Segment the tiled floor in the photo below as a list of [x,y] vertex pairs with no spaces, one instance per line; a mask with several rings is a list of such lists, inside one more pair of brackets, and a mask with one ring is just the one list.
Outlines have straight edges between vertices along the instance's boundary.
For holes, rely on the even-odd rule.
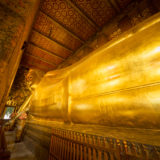
[[9,149],[11,153],[11,157],[10,160],[36,160],[32,152],[27,149],[23,142],[17,143],[15,143],[15,131],[10,131],[5,133],[8,146],[8,150]]

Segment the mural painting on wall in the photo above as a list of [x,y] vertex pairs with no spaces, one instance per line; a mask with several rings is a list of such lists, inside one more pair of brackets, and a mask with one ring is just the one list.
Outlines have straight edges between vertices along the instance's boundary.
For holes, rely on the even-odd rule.
[[6,108],[8,108],[10,106],[13,108],[15,108],[14,112],[12,113],[10,117],[11,119],[7,125],[6,126],[8,130],[13,130],[15,125],[16,125],[16,142],[18,142],[20,141],[22,137],[23,131],[25,124],[25,120],[26,120],[28,116],[26,115],[28,114],[27,109],[29,97],[31,97],[31,95],[37,85],[40,81],[44,73],[38,70],[32,69],[28,69],[22,66],[19,67],[19,68],[13,84],[9,95],[8,100],[6,104]]
[[0,86],[1,90],[0,95],[0,102],[3,107],[3,104],[6,99],[6,96],[8,92],[8,87],[13,77],[13,72],[10,73],[10,68],[13,68],[14,65],[11,62],[13,61],[10,61],[16,57],[13,57],[15,48],[16,48],[19,37],[20,37],[24,27],[24,22],[22,18],[17,14],[8,8],[3,2],[4,1],[0,1],[0,22],[1,20],[0,29]]
[[28,81],[27,75],[29,71],[29,70],[23,67],[20,67],[18,71],[15,79],[11,90],[9,95],[8,100],[6,105],[11,106],[15,106],[17,109],[16,110],[23,104],[25,100],[31,93],[31,91],[28,85],[29,82]]
[[9,106],[16,107],[16,110],[14,111],[18,111],[18,110],[26,100],[32,93],[32,92],[36,86],[40,81],[44,73],[40,71],[32,69],[28,69],[22,66],[19,67],[19,68],[13,84],[9,95],[8,100],[6,104],[6,106]]
[[22,16],[22,17],[26,17],[27,12],[26,11],[28,10],[28,6],[29,8],[32,4],[32,0],[13,0],[15,1],[11,0],[1,0],[1,2],[2,4],[7,6],[7,7],[11,9],[15,12]]

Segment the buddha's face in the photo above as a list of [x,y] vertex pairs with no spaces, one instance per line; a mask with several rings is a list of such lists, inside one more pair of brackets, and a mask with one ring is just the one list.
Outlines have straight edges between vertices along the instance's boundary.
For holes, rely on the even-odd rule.
[[30,69],[27,75],[26,76],[26,80],[27,84],[30,89],[35,89],[38,84],[40,81],[42,77],[42,74],[40,73],[36,70]]

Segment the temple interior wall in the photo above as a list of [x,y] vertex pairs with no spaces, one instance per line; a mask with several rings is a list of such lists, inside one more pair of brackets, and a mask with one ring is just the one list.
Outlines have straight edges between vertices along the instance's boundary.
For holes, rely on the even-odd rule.
[[8,94],[12,85],[14,79],[20,62],[23,51],[22,47],[24,42],[28,39],[29,32],[36,12],[38,8],[38,4],[39,4],[38,0],[29,0],[25,1],[25,0],[21,1],[17,0],[12,1],[12,0],[7,1],[5,0],[1,0],[0,3],[0,22],[1,20],[0,27],[0,116],[3,111],[5,103],[6,103]]
[[[74,70],[70,76],[65,70],[58,74],[51,76],[52,77],[45,81],[44,84],[47,84],[42,87],[43,89],[39,93],[44,93],[37,96],[38,98],[37,101],[34,98],[33,105],[31,109],[31,115],[33,115],[30,121],[27,122],[24,139],[29,148],[32,142],[32,149],[40,159],[44,152],[46,154],[50,144],[50,133],[55,121],[61,123],[57,126],[62,127],[64,122],[69,124],[97,124],[115,127],[125,127],[125,128],[131,127],[131,128],[149,128],[157,129],[159,125],[159,112],[157,103],[158,95],[159,95],[159,82],[158,81],[159,74],[158,74],[158,66],[157,67],[153,65],[153,62],[158,65],[158,54],[155,54],[155,57],[148,54],[148,58],[144,58],[142,53],[140,50],[145,48],[146,51],[151,53],[154,49],[156,50],[157,44],[154,44],[152,42],[153,37],[157,37],[157,33],[155,32],[155,35],[152,37],[149,32],[147,34],[149,36],[150,35],[152,38],[150,39],[149,37],[147,38],[149,41],[146,43],[146,39],[140,39],[141,36],[143,37],[146,33],[143,33],[144,35],[136,36],[137,38],[133,40],[132,38],[127,39],[127,45],[122,43],[113,50],[111,49],[106,56],[106,51],[104,55],[102,54],[99,58],[95,56],[95,59],[93,61],[86,61],[86,64],[84,65],[83,64],[78,66],[77,69]],[[72,57],[68,58],[68,60],[58,67],[63,68],[70,65],[85,57],[88,58],[93,51],[97,52],[99,47],[107,47],[107,44],[111,45],[114,40],[116,41],[117,38],[125,36],[127,37],[127,34],[123,33],[145,20],[146,19],[155,13],[155,7],[158,12],[159,8],[158,5],[155,6],[155,3],[148,3],[152,1],[142,1],[140,2],[141,5],[138,5],[137,3],[133,3],[128,7],[128,10],[114,19],[113,23],[110,23],[104,27],[101,33],[98,34],[92,40],[88,42],[86,46],[78,50]],[[144,46],[143,44],[152,44],[150,49]],[[60,85],[52,85],[61,79]],[[142,44],[142,46],[136,46],[136,43],[133,42],[140,42],[139,44]],[[156,72],[152,73],[153,67]],[[95,71],[99,66],[99,71]],[[101,80],[98,79],[99,76],[101,76]],[[47,155],[41,159],[47,158]],[[142,75],[145,78],[141,79]],[[136,52],[134,54],[132,50]],[[58,75],[64,75],[62,77]],[[160,50],[157,48],[157,51]],[[129,50],[127,50],[127,46]],[[140,51],[138,54],[138,50]],[[107,85],[105,85],[107,81]],[[106,61],[109,63],[107,64]],[[131,40],[132,42],[129,42]],[[85,82],[83,80],[86,80]],[[48,84],[51,84],[50,86]]]

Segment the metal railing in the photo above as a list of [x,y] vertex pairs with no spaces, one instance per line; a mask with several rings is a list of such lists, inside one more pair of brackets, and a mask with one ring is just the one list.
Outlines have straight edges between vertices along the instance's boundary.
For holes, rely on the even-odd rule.
[[53,129],[50,146],[49,160],[140,160],[138,159],[147,160],[160,160],[160,147],[159,147],[132,142],[117,139],[100,136],[83,133],[73,131],[69,130],[59,129]]

